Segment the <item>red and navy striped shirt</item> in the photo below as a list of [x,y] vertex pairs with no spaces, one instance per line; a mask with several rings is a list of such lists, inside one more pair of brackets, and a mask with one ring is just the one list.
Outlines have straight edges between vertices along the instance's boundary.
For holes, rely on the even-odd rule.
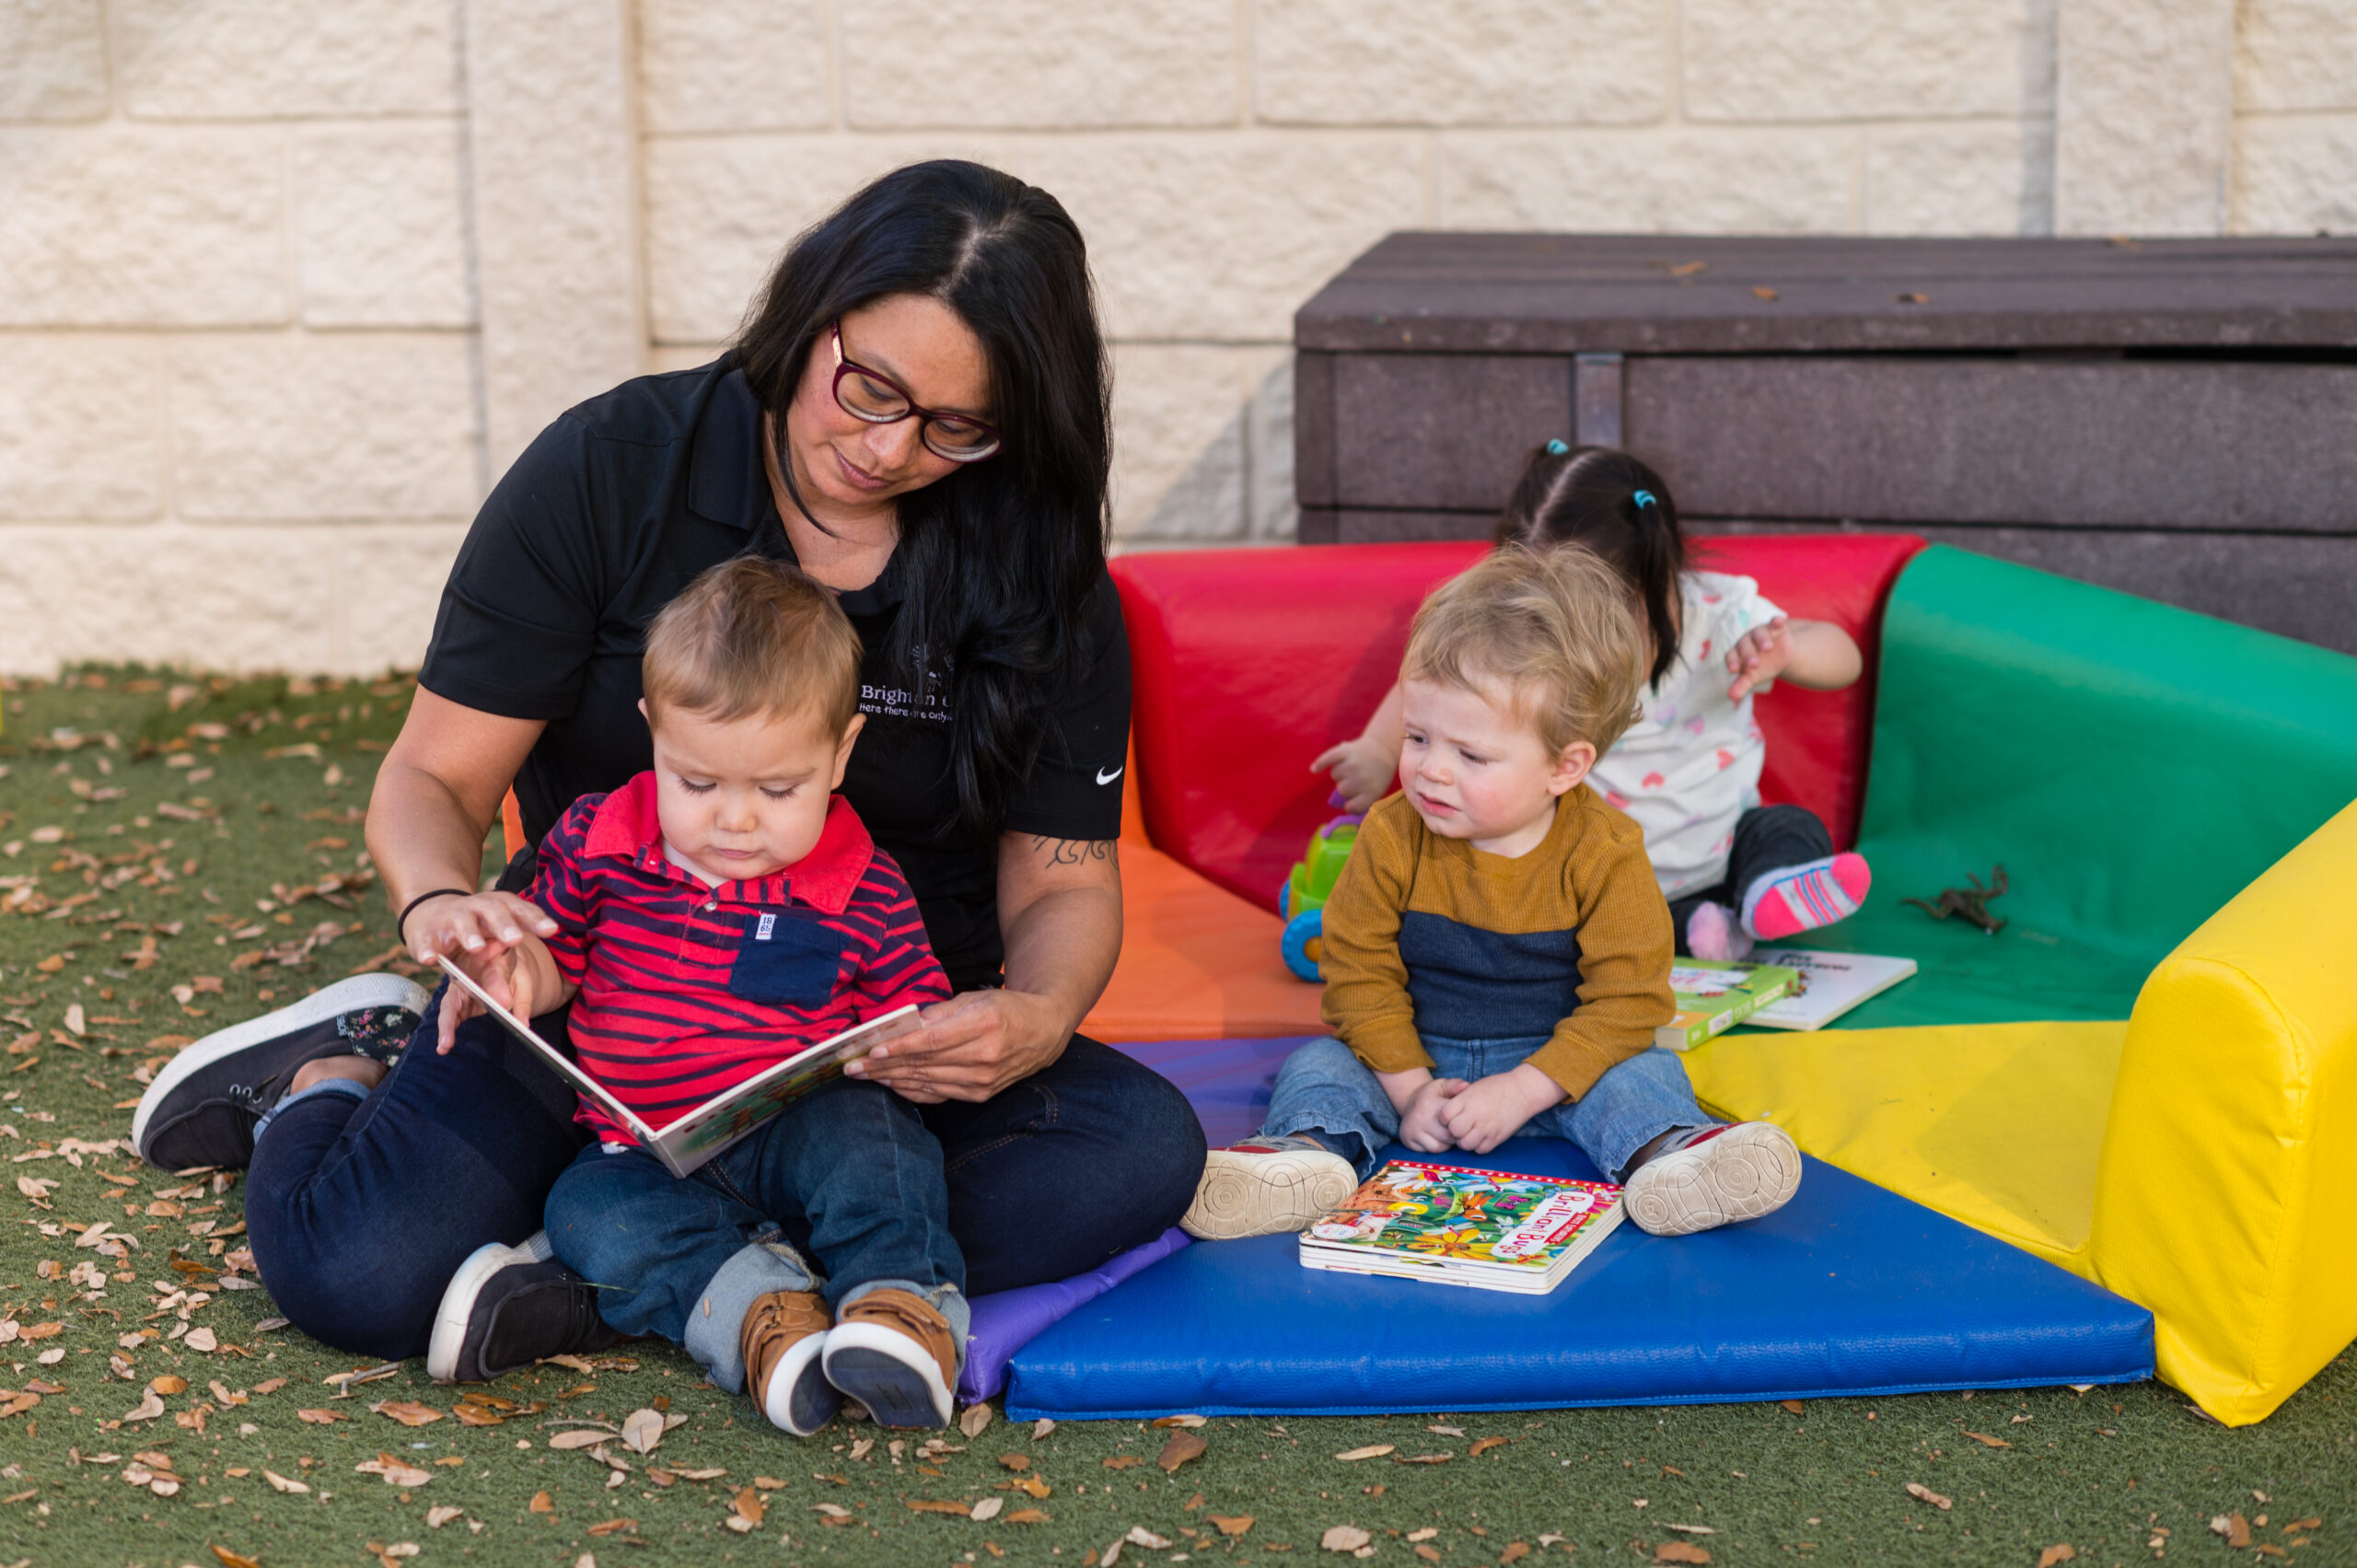
[[[547,944],[561,973],[579,990],[568,1025],[580,1065],[656,1130],[796,1051],[907,1003],[934,1003],[952,994],[906,879],[842,796],[833,798],[818,843],[800,862],[762,877],[709,886],[666,857],[657,818],[656,776],[650,771],[611,793],[580,797],[542,842],[530,898],[561,929]],[[585,1099],[579,1119],[610,1142],[636,1140]]]

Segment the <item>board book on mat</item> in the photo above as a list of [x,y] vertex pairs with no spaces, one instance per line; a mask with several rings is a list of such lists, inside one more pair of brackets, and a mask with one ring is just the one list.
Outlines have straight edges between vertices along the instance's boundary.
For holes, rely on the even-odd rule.
[[1655,1042],[1660,1049],[1685,1051],[1747,1020],[1796,989],[1800,976],[1795,970],[1765,963],[1744,963],[1686,958],[1674,963],[1669,980],[1677,1010],[1670,1021],[1656,1029]]
[[906,1005],[809,1046],[724,1091],[660,1129],[652,1128],[578,1065],[542,1039],[445,957],[437,961],[451,980],[473,995],[493,1017],[534,1051],[564,1081],[633,1132],[642,1145],[677,1176],[683,1178],[794,1102],[840,1074],[844,1064],[866,1054],[874,1047],[916,1028],[917,1005]]
[[1313,1224],[1299,1238],[1299,1259],[1305,1268],[1394,1276],[1475,1288],[1542,1295],[1553,1290],[1617,1226],[1623,1215],[1620,1187],[1605,1183],[1517,1174],[1397,1159],[1385,1165],[1342,1205]]
[[1915,974],[1919,966],[1913,958],[1830,951],[1771,949],[1776,965],[1797,972],[1797,983],[1783,996],[1754,1012],[1746,1021],[1754,1026],[1805,1031],[1817,1029]]

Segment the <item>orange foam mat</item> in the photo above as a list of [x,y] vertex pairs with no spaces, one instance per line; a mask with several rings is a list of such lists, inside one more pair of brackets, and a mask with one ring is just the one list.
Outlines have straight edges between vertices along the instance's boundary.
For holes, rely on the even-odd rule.
[[1106,991],[1081,1026],[1081,1033],[1107,1042],[1294,1036],[1324,1032],[1319,1012],[1320,987],[1294,978],[1280,957],[1281,922],[1272,909],[1257,907],[1213,884],[1137,838],[1125,838],[1120,848],[1124,923],[1121,955]]

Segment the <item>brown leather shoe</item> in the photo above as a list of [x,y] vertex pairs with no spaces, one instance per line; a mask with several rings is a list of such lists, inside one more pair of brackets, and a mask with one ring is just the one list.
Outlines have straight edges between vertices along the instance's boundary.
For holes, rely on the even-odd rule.
[[842,1398],[824,1375],[821,1357],[831,1322],[825,1297],[815,1292],[774,1292],[755,1299],[740,1329],[740,1349],[746,1370],[746,1390],[773,1424],[795,1436],[809,1436],[827,1424],[840,1407]]
[[915,1294],[895,1289],[877,1290],[844,1307],[826,1339],[822,1361],[827,1380],[845,1396],[861,1400],[879,1425],[900,1428],[946,1428],[953,1412],[958,1351],[949,1324],[939,1311]]

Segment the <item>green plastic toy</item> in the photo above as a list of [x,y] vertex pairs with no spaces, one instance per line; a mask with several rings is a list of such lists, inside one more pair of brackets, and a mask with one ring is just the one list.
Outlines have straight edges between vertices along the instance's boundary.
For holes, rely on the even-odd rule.
[[1314,982],[1321,979],[1319,969],[1323,906],[1329,896],[1354,842],[1361,816],[1351,814],[1334,818],[1319,827],[1311,837],[1304,860],[1295,865],[1278,898],[1279,912],[1287,921],[1280,940],[1284,963],[1300,979]]

